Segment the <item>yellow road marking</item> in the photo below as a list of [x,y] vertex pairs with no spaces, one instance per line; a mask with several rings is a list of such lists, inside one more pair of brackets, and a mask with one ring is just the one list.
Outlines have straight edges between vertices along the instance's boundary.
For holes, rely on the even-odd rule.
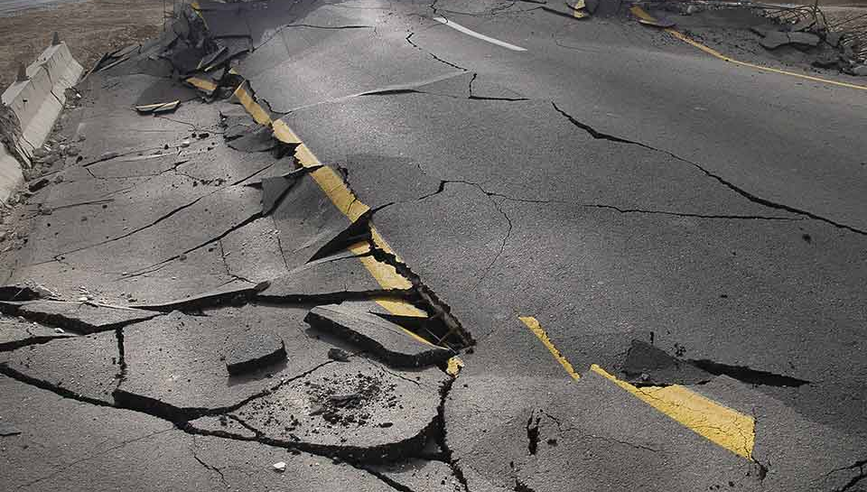
[[[717,51],[695,40],[673,28],[666,28],[665,31],[680,40],[704,52],[721,60],[737,65],[751,68],[767,72],[790,76],[807,80],[860,90],[867,90],[867,86],[854,84],[801,74],[741,61],[724,55]],[[631,12],[638,17],[650,21],[657,20],[640,7],[636,5],[631,7]]]
[[450,375],[454,377],[458,376],[460,370],[464,367],[464,363],[459,357],[455,356],[456,357],[451,357],[448,361],[446,372]]
[[554,357],[564,368],[569,375],[575,380],[580,380],[580,375],[576,372],[571,364],[554,345],[549,338],[547,334],[541,326],[537,319],[533,317],[518,317],[539,339],[551,353]]
[[271,126],[271,119],[267,112],[257,103],[253,99],[249,91],[246,89],[247,83],[246,81],[240,85],[233,94],[230,100],[239,102],[253,118],[257,123],[263,126]]
[[[273,121],[268,114],[253,98],[247,87],[248,83],[244,81],[233,94],[233,100],[239,102],[259,125],[271,127],[276,138],[284,143],[296,145],[295,158],[302,167],[315,168],[310,175],[340,212],[344,214],[349,220],[354,222],[370,209],[354,195],[340,175],[330,167],[323,165],[313,153],[284,121]],[[412,283],[391,265],[380,261],[371,256],[360,256],[359,259],[383,289],[411,289]],[[374,301],[394,315],[427,318],[427,313],[404,300],[397,299],[378,298]],[[370,228],[374,244],[387,253],[394,255],[393,251],[372,224]],[[369,245],[365,243],[357,243],[347,248],[356,255],[363,255],[369,252]],[[411,331],[404,329],[408,334],[425,343],[430,343]]]
[[196,77],[191,77],[186,79],[186,82],[195,87],[208,92],[214,92],[217,88],[217,84],[211,81],[204,79]]
[[[590,369],[612,382],[647,404],[701,436],[741,457],[751,460],[755,437],[755,421],[753,417],[743,414],[679,385],[664,387],[645,387],[639,388],[618,379],[594,363]],[[571,377],[576,381],[580,378],[571,364],[554,345],[535,317],[518,317],[543,343]]]
[[637,398],[698,434],[739,456],[751,460],[755,437],[755,421],[753,417],[741,413],[713,401],[680,385],[675,385],[664,387],[636,387],[613,376],[594,363],[590,369],[611,381]]

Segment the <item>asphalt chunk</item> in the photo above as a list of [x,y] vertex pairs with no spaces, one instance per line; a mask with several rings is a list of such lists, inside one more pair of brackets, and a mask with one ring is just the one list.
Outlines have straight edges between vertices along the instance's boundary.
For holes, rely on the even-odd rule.
[[247,373],[285,360],[286,354],[284,342],[274,330],[266,328],[262,330],[247,330],[234,336],[230,336],[226,342],[226,368],[230,375],[237,375]]
[[317,306],[309,312],[304,320],[318,330],[326,331],[357,345],[359,349],[369,352],[392,367],[423,367],[442,363],[455,354],[452,350],[436,346],[427,342],[423,342],[409,335],[405,329],[376,315],[359,311],[343,305]]

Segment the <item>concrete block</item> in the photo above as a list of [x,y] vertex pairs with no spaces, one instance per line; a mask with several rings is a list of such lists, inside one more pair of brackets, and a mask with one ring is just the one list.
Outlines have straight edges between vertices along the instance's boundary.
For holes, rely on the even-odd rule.
[[[62,42],[46,49],[26,70],[27,80],[14,82],[2,93],[2,103],[11,108],[21,122],[21,138],[16,144],[26,157],[32,157],[33,151],[43,145],[65,104],[65,91],[75,85],[83,72],[83,68],[72,56],[66,44]],[[0,200],[6,200],[10,194],[23,180],[20,164],[4,147],[0,153]]]

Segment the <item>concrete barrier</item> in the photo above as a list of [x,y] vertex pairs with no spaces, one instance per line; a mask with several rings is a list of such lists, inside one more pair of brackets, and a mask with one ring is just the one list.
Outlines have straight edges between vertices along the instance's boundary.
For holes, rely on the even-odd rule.
[[[17,145],[27,161],[23,165],[29,165],[35,150],[43,145],[66,102],[65,91],[75,85],[83,72],[83,68],[72,56],[64,41],[47,48],[26,70],[27,80],[14,82],[2,95],[2,103],[12,109],[20,121],[21,133]],[[21,164],[5,147],[0,154],[0,200],[5,201],[9,195],[23,180]]]
[[20,164],[16,158],[9,153],[4,145],[0,143],[0,201],[5,202],[23,181],[23,176]]

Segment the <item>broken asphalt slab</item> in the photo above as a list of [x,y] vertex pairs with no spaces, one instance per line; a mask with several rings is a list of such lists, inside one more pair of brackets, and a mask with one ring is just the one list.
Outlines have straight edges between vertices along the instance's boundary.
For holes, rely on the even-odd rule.
[[253,330],[248,328],[242,332],[233,334],[226,339],[225,358],[228,373],[235,376],[253,371],[271,365],[276,364],[286,359],[286,351],[284,342],[272,327],[263,326]]
[[[300,378],[287,382],[267,394],[253,400],[229,414],[269,443],[324,454],[339,456],[351,460],[389,461],[419,455],[437,422],[442,390],[452,379],[439,369],[402,372],[393,372],[362,358],[354,357],[349,362],[324,365]],[[189,424],[195,428],[199,421],[194,421]]]
[[[2,437],[0,479],[4,486],[24,491],[88,490],[98,492],[122,490],[151,490],[180,491],[234,489],[263,490],[325,490],[339,492],[387,492],[395,490],[371,473],[327,458],[273,447],[258,443],[187,434],[170,423],[138,412],[82,404],[0,375],[0,391],[6,398],[0,422],[14,430],[13,434]],[[278,462],[286,463],[284,473],[276,473],[271,466]]]
[[[303,318],[307,310],[302,308],[283,308],[249,305],[242,307],[210,312],[207,317],[183,315],[177,312],[124,329],[126,375],[115,395],[120,406],[145,410],[172,420],[183,420],[239,405],[280,385],[282,381],[299,377],[330,361],[326,354],[331,345],[307,335]],[[243,336],[247,331],[275,333],[285,343],[285,356],[271,360],[266,358],[267,365],[258,365],[254,371],[234,376],[227,372],[228,341]],[[273,341],[266,337],[254,337],[247,352],[268,353]]]
[[87,301],[76,302],[41,300],[22,303],[0,303],[0,310],[8,314],[17,315],[29,320],[75,333],[88,334],[116,329],[137,322],[152,318],[158,314],[152,312],[121,306],[102,305]]
[[26,346],[10,352],[0,352],[0,373],[16,378],[38,387],[44,388],[64,396],[100,405],[110,405],[114,403],[112,394],[122,376],[124,365],[121,351],[122,341],[115,332],[105,332],[91,335],[57,339],[44,344]]
[[37,323],[20,318],[0,315],[0,352],[12,350],[27,345],[39,344],[51,341],[57,338],[67,338],[75,335],[55,328],[41,325]]
[[[270,280],[267,287],[256,293],[256,300],[278,303],[331,303],[355,299],[365,299],[377,296],[403,298],[408,297],[412,292],[409,288],[391,287],[382,287],[374,278],[358,258],[350,255],[342,257],[322,259],[300,267],[283,276]],[[384,268],[390,269],[398,276],[394,268],[384,263],[378,263]]]
[[421,367],[445,363],[455,352],[420,340],[410,334],[403,328],[376,315],[360,311],[345,305],[327,305],[314,307],[304,320],[315,329],[331,333],[350,342],[361,350],[367,352],[392,367]]

